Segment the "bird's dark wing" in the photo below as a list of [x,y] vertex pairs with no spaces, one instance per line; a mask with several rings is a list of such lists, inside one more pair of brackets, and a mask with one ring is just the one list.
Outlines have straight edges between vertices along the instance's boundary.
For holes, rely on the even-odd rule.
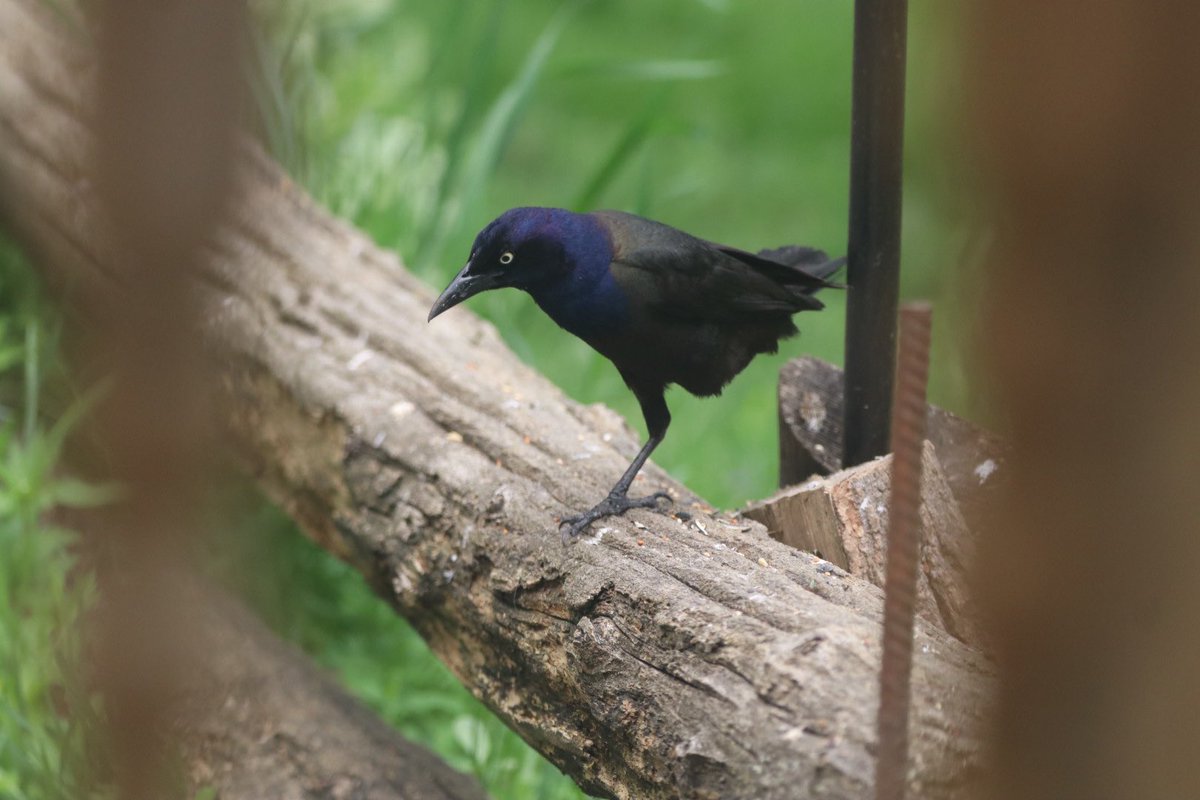
[[823,308],[821,302],[811,296],[811,292],[832,284],[797,267],[744,251],[705,241],[665,225],[621,212],[595,212],[610,234],[614,248],[613,273],[618,283],[635,301],[672,318],[701,321],[732,322],[761,319],[764,314],[789,316],[797,311]]

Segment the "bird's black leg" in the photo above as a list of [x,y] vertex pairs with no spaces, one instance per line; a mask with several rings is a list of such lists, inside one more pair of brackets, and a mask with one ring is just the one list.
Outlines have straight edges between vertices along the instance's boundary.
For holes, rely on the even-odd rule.
[[638,398],[647,424],[649,438],[604,500],[583,513],[563,518],[560,522],[564,544],[581,533],[593,522],[604,517],[620,515],[633,508],[656,508],[660,499],[671,500],[666,492],[657,492],[646,497],[628,498],[628,491],[634,479],[653,451],[663,440],[671,419],[661,388],[653,391],[640,391],[635,388],[634,392]]

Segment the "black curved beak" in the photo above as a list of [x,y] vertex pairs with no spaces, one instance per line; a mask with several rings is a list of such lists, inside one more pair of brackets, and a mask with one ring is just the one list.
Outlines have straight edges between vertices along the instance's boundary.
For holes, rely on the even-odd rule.
[[475,275],[471,274],[471,263],[469,261],[438,298],[431,308],[427,321],[430,321],[437,316],[467,299],[481,292],[501,286],[499,274],[489,274]]

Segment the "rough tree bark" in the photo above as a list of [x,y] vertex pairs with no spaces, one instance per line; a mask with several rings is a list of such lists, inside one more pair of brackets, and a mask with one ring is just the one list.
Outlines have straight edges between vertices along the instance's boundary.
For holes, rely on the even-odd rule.
[[[565,549],[557,536],[556,516],[596,501],[638,445],[611,411],[577,405],[511,354],[490,325],[461,310],[426,325],[432,294],[390,255],[317,207],[254,147],[247,145],[240,202],[196,284],[210,310],[204,338],[214,358],[222,361],[230,431],[253,475],[314,539],[360,569],[377,591],[410,620],[458,677],[523,737],[593,793],[619,798],[864,797],[872,781],[880,591],[768,538],[761,526],[699,512],[688,525],[647,511],[605,522],[591,537]],[[0,0],[0,167],[9,182],[9,212],[60,273],[56,281],[111,292],[118,311],[123,282],[89,200],[86,121],[80,85],[87,63],[67,54],[32,0]],[[912,796],[939,798],[961,795],[982,771],[981,722],[991,687],[991,665],[946,633],[918,624],[914,677]],[[686,507],[691,495],[654,467],[642,484],[672,491]]]

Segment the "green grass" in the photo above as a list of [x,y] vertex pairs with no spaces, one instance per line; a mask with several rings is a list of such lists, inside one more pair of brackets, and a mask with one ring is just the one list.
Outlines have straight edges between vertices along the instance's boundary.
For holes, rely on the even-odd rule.
[[102,796],[103,773],[88,757],[87,736],[96,729],[97,703],[79,684],[80,657],[77,624],[95,589],[88,574],[74,570],[73,533],[53,523],[46,513],[59,506],[85,506],[110,500],[112,493],[60,474],[59,459],[64,441],[88,406],[87,398],[76,400],[50,425],[41,414],[43,389],[61,377],[52,315],[43,308],[26,263],[12,247],[0,241],[0,797],[4,800],[49,800],[83,797],[85,784],[93,796]]

